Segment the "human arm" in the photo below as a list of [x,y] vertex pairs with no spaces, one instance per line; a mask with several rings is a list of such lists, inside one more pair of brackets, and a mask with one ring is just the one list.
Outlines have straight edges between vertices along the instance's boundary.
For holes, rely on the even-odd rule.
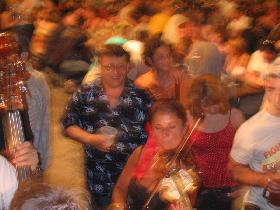
[[263,66],[265,65],[263,60],[262,57],[262,53],[258,51],[254,52],[249,59],[247,67],[245,73],[242,77],[241,80],[246,84],[255,88],[262,88],[263,86],[263,80],[261,76],[261,72],[262,72],[264,67]]
[[245,119],[242,112],[238,109],[233,108],[232,110],[231,108],[231,122],[235,129],[239,128],[239,127],[245,120]]
[[92,134],[88,132],[76,125],[72,125],[64,129],[64,135],[84,144],[89,144],[93,146],[97,149],[101,151],[105,152],[109,151],[113,142],[112,136],[110,136],[99,134]]
[[113,206],[114,204],[118,204],[121,206],[125,207],[128,191],[128,187],[132,177],[133,173],[133,172],[140,157],[142,149],[142,145],[135,149],[135,150],[129,158],[117,182],[114,188],[112,196],[112,202],[110,206]]
[[246,82],[244,83],[255,88],[262,88],[264,85],[264,81],[260,75],[259,73],[246,70],[246,71],[242,78],[243,82]]
[[274,172],[263,173],[254,171],[247,165],[242,164],[237,162],[232,158],[230,158],[228,165],[229,170],[231,173],[234,179],[235,180],[240,183],[246,185],[255,186],[263,188],[267,188],[268,191],[274,193],[280,193],[280,175]]

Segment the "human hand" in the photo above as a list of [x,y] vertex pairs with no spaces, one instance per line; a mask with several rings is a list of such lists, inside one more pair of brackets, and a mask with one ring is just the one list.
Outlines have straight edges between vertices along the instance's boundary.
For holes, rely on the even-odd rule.
[[93,142],[90,144],[93,145],[96,149],[101,151],[104,152],[109,152],[111,148],[111,147],[114,142],[115,137],[111,135],[99,134],[99,133],[97,134],[92,134],[92,140],[89,142]]
[[27,141],[17,146],[14,154],[11,160],[12,164],[18,167],[21,166],[31,166],[31,169],[34,170],[37,166],[39,163],[39,157],[36,148],[29,142]]
[[274,193],[279,194],[280,192],[280,173],[268,173],[270,174],[266,174],[266,182],[267,180],[266,188],[270,193]]
[[234,190],[231,192],[227,193],[227,196],[233,199],[237,198],[242,195],[242,194],[244,190],[243,188],[239,187],[238,188]]

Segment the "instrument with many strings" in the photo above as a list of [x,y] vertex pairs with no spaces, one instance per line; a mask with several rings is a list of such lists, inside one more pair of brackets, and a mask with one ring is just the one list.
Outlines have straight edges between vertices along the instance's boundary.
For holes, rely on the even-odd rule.
[[[30,125],[24,125],[23,120],[23,113],[27,115],[26,95],[28,91],[26,84],[27,77],[29,75],[25,68],[25,63],[20,59],[19,52],[19,46],[14,35],[11,33],[6,32],[4,33],[0,33],[0,114],[2,122],[4,135],[4,140],[7,153],[12,157],[15,153],[16,147],[27,139],[33,138],[30,127]],[[30,177],[31,173],[31,170],[29,166],[24,167],[20,167],[16,166],[18,178],[19,182],[22,182]],[[28,133],[31,136],[27,136]]]

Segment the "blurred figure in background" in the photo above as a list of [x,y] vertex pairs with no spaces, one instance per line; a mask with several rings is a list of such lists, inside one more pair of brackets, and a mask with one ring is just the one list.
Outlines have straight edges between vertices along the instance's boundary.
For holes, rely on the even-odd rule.
[[246,43],[244,39],[240,37],[239,38],[231,39],[224,43],[224,50],[226,54],[225,66],[224,67],[225,72],[233,78],[240,79],[241,81],[241,77],[245,74],[246,70],[249,60],[249,55],[247,52]]
[[151,70],[137,78],[135,81],[135,85],[140,88],[146,90],[154,100],[166,98],[179,100],[183,101],[185,97],[184,96],[187,90],[187,88],[190,82],[190,78],[181,71],[174,67],[173,59],[174,53],[171,45],[161,40],[161,36],[159,35],[153,37],[145,43],[144,56],[146,64],[151,67]]
[[240,100],[239,106],[242,111],[247,119],[253,115],[259,111],[263,102],[264,92],[263,88],[264,86],[264,81],[263,76],[268,72],[269,72],[271,67],[276,64],[280,62],[280,58],[278,56],[278,52],[275,46],[275,42],[271,40],[264,40],[261,44],[258,50],[253,53],[250,57],[248,65],[244,75],[241,78],[242,82],[250,87],[252,87],[252,91],[250,91],[250,94],[244,95]]
[[85,45],[87,38],[84,32],[81,28],[85,20],[83,16],[83,10],[79,9],[75,9],[77,10],[71,11],[64,15],[62,21],[58,27],[53,32],[47,44],[48,47],[46,52],[45,61],[46,65],[50,66],[56,72],[66,79],[72,79],[78,85],[87,71],[90,63],[91,54],[89,50]]
[[205,40],[202,36],[202,23],[195,11],[194,14],[189,14],[189,21],[186,22],[180,25],[179,29],[179,33],[182,38],[186,38],[191,40],[191,44],[189,52],[185,58],[185,65],[187,65],[187,71],[191,74],[195,76],[203,75],[207,74],[211,74],[219,78],[224,65],[224,55],[221,54],[215,44],[209,41]]

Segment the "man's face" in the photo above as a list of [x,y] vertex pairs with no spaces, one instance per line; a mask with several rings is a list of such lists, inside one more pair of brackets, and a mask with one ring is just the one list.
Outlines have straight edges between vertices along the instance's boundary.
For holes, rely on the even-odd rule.
[[194,24],[187,22],[184,23],[178,26],[177,31],[178,31],[178,35],[180,39],[187,38],[194,38],[192,37],[196,35],[195,34],[196,28]]
[[130,67],[129,62],[127,61],[125,56],[120,57],[114,56],[102,56],[100,61],[101,71],[101,78],[104,85],[111,88],[117,88],[123,86],[125,82],[126,77]]
[[170,70],[172,67],[172,53],[169,47],[167,46],[160,46],[160,47],[156,49],[152,57],[152,63],[154,68],[159,71],[170,71]]
[[267,101],[267,105],[266,107],[268,112],[271,114],[276,116],[280,116],[280,78],[269,78],[265,81],[266,97]]

